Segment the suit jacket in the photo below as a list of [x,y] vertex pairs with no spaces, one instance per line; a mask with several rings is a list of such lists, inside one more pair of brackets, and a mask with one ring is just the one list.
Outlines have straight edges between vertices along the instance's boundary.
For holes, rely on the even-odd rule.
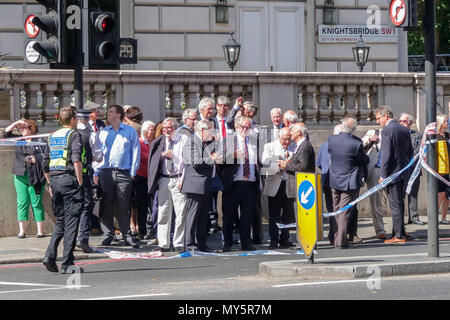
[[158,185],[158,181],[160,176],[159,169],[160,161],[162,153],[165,148],[165,137],[166,136],[162,135],[153,140],[150,146],[149,154],[148,171],[148,193],[153,193],[157,191]]
[[209,157],[213,150],[214,146],[213,144],[205,145],[198,135],[194,134],[186,143],[184,146],[183,157],[185,168],[181,192],[186,193],[202,194],[202,196],[211,192],[211,186],[214,164],[213,160]]
[[[240,165],[234,157],[234,153],[238,148],[237,135],[237,131],[233,135],[229,135],[223,142],[226,146],[223,150],[227,150],[225,154],[222,154],[223,158],[223,163],[219,167],[219,171],[221,172],[221,176],[224,190],[224,192],[229,191],[233,183],[238,171]],[[248,148],[252,148],[255,155],[259,154],[257,138],[257,135],[249,135]],[[255,165],[255,170],[256,182],[260,188],[261,183],[260,178],[260,167],[258,161]]]
[[315,173],[315,154],[314,149],[310,141],[305,139],[300,146],[286,166],[286,172],[288,173],[287,184],[287,196],[290,198],[296,198],[297,194],[296,175],[295,177],[296,172],[302,172]]
[[[412,147],[410,134],[408,129],[394,120],[390,120],[388,124],[383,129],[381,132],[381,146],[380,151],[381,155],[380,176],[381,178],[385,178],[403,169],[410,161],[413,155],[413,147]],[[400,179],[408,176],[409,172],[405,172]]]
[[[284,149],[279,140],[276,140],[271,142],[264,145],[264,149],[262,157],[262,161],[261,174],[265,177],[265,181],[263,193],[273,198],[277,193],[283,180],[284,172],[280,170],[278,164],[278,160],[283,160],[287,159],[285,154]],[[287,150],[289,153],[289,157],[291,157],[295,150],[295,144],[291,144]]]
[[342,191],[357,190],[361,188],[362,184],[362,180],[367,170],[367,165],[369,162],[369,158],[364,152],[362,141],[360,138],[348,133],[341,132],[339,135],[331,135],[328,139],[328,149],[330,156],[330,166],[329,170],[330,176],[330,187],[334,189]]

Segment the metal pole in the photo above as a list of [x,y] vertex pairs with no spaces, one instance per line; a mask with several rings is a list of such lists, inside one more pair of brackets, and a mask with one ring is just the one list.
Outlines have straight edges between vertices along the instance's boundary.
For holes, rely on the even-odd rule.
[[[425,44],[425,80],[426,102],[426,124],[436,122],[436,68],[435,45],[435,0],[425,0],[424,26]],[[437,180],[429,172],[427,175],[427,206],[428,226],[427,230],[428,242],[428,257],[439,257],[439,240],[438,215]],[[427,146],[427,163],[431,168],[436,169],[436,144],[431,144]]]
[[[83,59],[84,61],[83,54],[83,34],[82,25],[83,27],[82,18],[82,13],[80,16],[81,21],[80,25],[80,29],[74,29],[75,37],[75,47],[74,70],[74,84],[75,106],[78,110],[83,108]],[[83,8],[83,0],[79,0],[78,3],[80,9]]]

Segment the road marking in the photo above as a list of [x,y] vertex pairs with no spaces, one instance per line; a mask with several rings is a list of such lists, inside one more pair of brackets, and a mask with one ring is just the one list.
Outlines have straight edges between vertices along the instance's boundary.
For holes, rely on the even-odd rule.
[[66,287],[63,285],[47,284],[35,283],[31,283],[13,282],[0,282],[0,285],[4,285],[19,286],[33,286],[50,287]]
[[75,289],[86,288],[90,287],[89,285],[71,286],[62,285],[44,284],[19,283],[9,282],[1,282],[0,284],[6,285],[27,286],[47,286],[47,288],[32,289],[18,290],[0,291],[0,294],[17,293],[29,292],[44,291],[52,290],[71,289]]
[[351,283],[366,282],[369,280],[367,279],[363,279],[359,280],[345,280],[333,281],[315,282],[295,283],[291,284],[275,285],[271,286],[274,288],[290,287],[295,286],[310,286],[319,285],[334,284]]
[[156,294],[149,294],[135,295],[121,296],[105,297],[86,299],[79,299],[82,300],[106,300],[121,299],[136,298],[145,297],[164,296],[171,296],[171,294],[165,293],[160,293]]

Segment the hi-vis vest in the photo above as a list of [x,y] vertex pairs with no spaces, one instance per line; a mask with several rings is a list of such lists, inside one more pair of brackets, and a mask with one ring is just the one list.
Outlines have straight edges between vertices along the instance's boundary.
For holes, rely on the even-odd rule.
[[443,140],[439,140],[441,141],[437,141],[437,172],[440,174],[449,174],[449,158],[448,154],[447,141]]
[[63,171],[67,170],[68,152],[68,146],[70,135],[76,131],[68,128],[62,128],[52,134],[49,138],[48,142],[50,150],[50,156],[49,171]]

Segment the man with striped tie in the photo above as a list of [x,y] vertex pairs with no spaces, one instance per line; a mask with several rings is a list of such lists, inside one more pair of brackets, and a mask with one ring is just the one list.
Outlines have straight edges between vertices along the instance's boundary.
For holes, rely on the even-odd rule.
[[255,249],[252,245],[250,235],[252,220],[256,207],[257,192],[260,187],[260,180],[259,167],[257,163],[257,156],[258,152],[257,147],[256,135],[250,135],[252,124],[252,119],[245,117],[240,117],[235,121],[237,131],[225,139],[226,151],[222,173],[223,173],[223,184],[224,188],[223,195],[223,252],[230,251],[233,243],[233,213],[240,209],[240,231],[241,249],[247,251],[251,251]]

